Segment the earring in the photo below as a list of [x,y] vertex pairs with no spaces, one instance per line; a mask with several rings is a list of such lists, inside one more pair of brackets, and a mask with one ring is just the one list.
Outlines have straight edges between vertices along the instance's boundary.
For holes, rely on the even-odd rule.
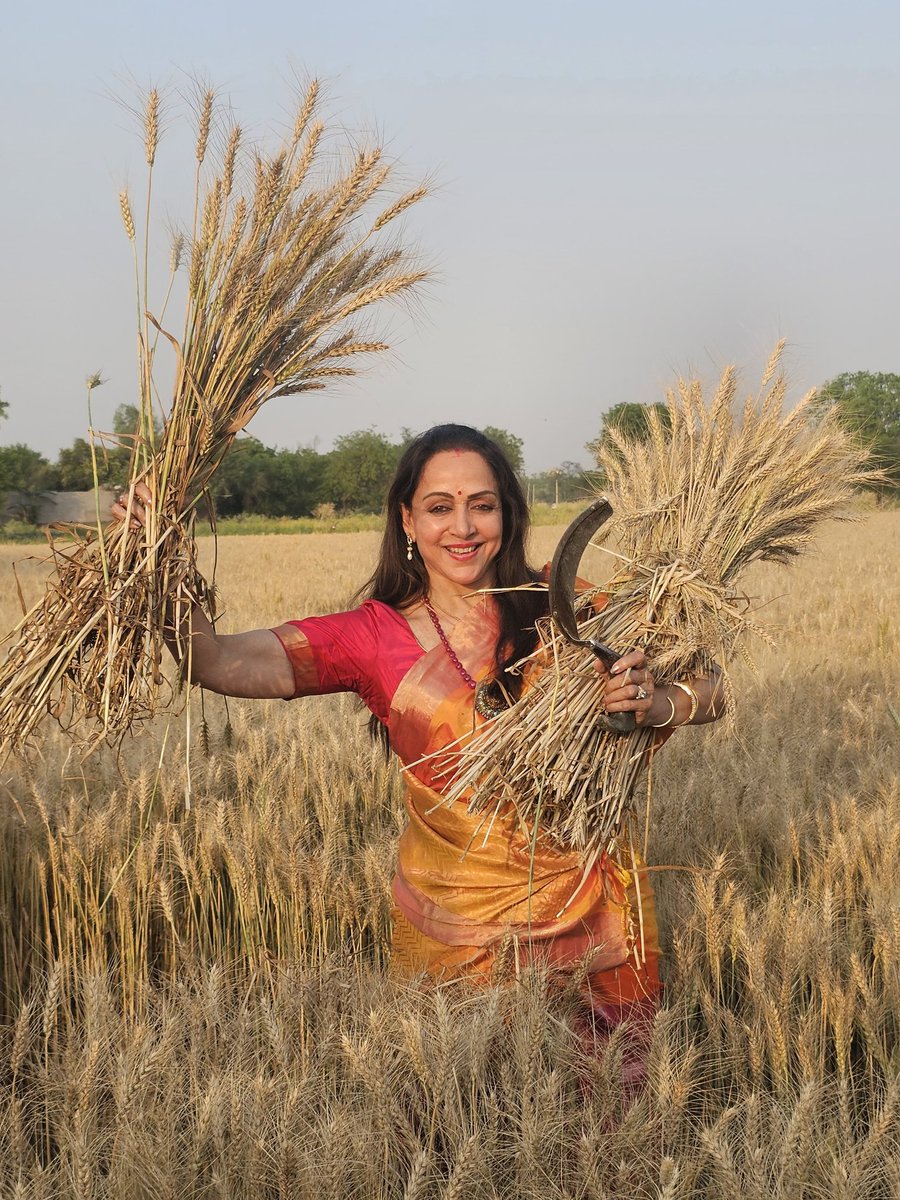
[[409,534],[407,534],[407,561],[411,562],[413,558],[413,548],[412,550],[414,544],[413,540]]

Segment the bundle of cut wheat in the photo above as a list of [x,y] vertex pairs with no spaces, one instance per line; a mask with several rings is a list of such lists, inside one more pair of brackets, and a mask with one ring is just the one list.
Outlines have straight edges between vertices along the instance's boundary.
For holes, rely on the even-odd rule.
[[[302,97],[291,133],[273,154],[243,150],[239,126],[216,133],[217,97],[209,90],[199,98],[192,227],[175,238],[170,266],[173,280],[184,258],[188,273],[184,330],[180,341],[164,330],[165,306],[154,316],[147,303],[152,180],[161,123],[160,96],[151,91],[143,115],[148,187],[143,237],[139,238],[128,193],[120,194],[122,218],[133,249],[139,306],[141,428],[133,441],[132,478],[143,480],[155,498],[146,529],[123,523],[72,534],[65,548],[54,545],[55,573],[44,595],[9,636],[11,647],[0,671],[0,751],[22,748],[47,710],[69,727],[85,716],[92,719],[80,732],[87,745],[120,736],[159,706],[164,620],[178,628],[180,614],[197,599],[211,607],[211,594],[195,567],[193,533],[196,509],[230,445],[267,399],[323,387],[329,378],[355,374],[351,361],[388,348],[358,328],[359,317],[374,303],[409,292],[425,276],[387,227],[427,193],[423,186],[389,200],[392,170],[378,148],[356,150],[342,165],[320,151],[325,130],[317,115],[318,85],[314,82]],[[160,439],[154,436],[154,412],[159,400],[154,370],[159,335],[174,348],[176,367],[172,400]]]
[[[749,398],[738,421],[732,411],[737,381],[733,368],[725,371],[711,404],[705,406],[699,382],[682,383],[668,395],[665,410],[649,409],[649,435],[644,442],[615,435],[596,451],[615,516],[603,535],[616,534],[615,571],[604,589],[609,601],[580,624],[579,633],[622,650],[637,646],[647,651],[657,683],[671,683],[721,666],[722,702],[732,714],[734,701],[726,667],[744,633],[766,634],[753,621],[750,602],[739,590],[740,575],[757,559],[787,563],[810,546],[817,524],[843,513],[857,486],[869,478],[864,453],[832,416],[819,416],[812,392],[785,416],[782,411],[786,383],[779,370],[780,345],[768,364],[758,396]],[[527,686],[523,698],[462,747],[450,801],[468,797],[471,811],[484,811],[487,822],[496,806],[513,803],[523,821],[558,842],[584,849],[588,858],[615,850],[647,764],[656,731],[640,727],[625,737],[606,731],[596,723],[603,704],[603,685],[589,653],[566,642],[547,621],[538,652],[516,668],[527,672]]]

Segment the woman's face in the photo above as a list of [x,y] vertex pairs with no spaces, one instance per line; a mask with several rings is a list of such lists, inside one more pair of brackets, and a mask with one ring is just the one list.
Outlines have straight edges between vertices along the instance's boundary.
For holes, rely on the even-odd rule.
[[500,550],[502,541],[502,508],[495,478],[485,459],[476,451],[450,450],[434,454],[423,470],[409,508],[402,506],[404,532],[414,540],[427,570],[432,587],[442,581],[452,585],[452,591],[465,592],[495,585],[494,561]]

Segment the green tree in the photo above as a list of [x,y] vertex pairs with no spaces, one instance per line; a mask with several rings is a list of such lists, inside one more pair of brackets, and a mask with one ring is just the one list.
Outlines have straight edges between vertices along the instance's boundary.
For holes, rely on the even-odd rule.
[[213,479],[211,489],[216,511],[222,517],[245,513],[255,513],[273,517],[310,515],[316,505],[325,498],[323,479],[325,472],[325,458],[307,447],[293,451],[271,449],[252,437],[245,437],[236,442]]
[[670,426],[669,411],[664,403],[646,405],[630,402],[620,402],[609,409],[603,416],[600,432],[597,438],[587,444],[586,448],[599,464],[599,455],[602,450],[612,447],[611,430],[631,440],[644,441],[649,434],[648,415],[652,411],[658,414],[667,430]]
[[285,515],[302,516],[312,515],[315,508],[328,499],[325,493],[326,458],[311,447],[301,447],[292,451],[284,450],[279,452],[279,458],[285,473],[286,495],[291,507],[291,512]]
[[271,494],[270,481],[274,473],[275,451],[264,445],[257,439],[249,436],[241,438],[234,443],[212,480],[211,492],[217,514],[224,517],[248,513],[260,513],[272,515],[266,511]]
[[382,509],[388,488],[400,455],[400,447],[392,443],[383,435],[371,429],[352,433],[336,439],[334,448],[327,456],[324,481],[325,498],[345,510],[368,512],[377,512]]
[[871,484],[871,489],[881,499],[900,492],[900,374],[856,372],[841,374],[829,381],[820,389],[819,402],[822,411],[833,410],[844,425],[863,440],[870,449],[872,465],[883,473],[885,480]]
[[[123,486],[128,483],[132,470],[131,464],[136,438],[141,429],[140,409],[135,404],[120,404],[113,413],[112,438],[108,438],[104,451],[109,461],[110,481]],[[154,413],[153,419],[154,441],[158,445],[163,431],[163,421]]]
[[[104,435],[105,441],[97,440],[94,444],[97,469],[97,482],[102,486],[124,486],[128,483],[134,434],[139,425],[139,410],[135,405],[123,404],[116,409],[113,419],[112,434]],[[56,463],[57,486],[64,491],[87,491],[94,487],[94,466],[90,441],[80,437],[74,440],[71,446],[60,450]],[[157,439],[162,431],[161,422],[156,420]]]
[[[113,433],[130,440],[140,429],[140,409],[135,404],[121,404],[116,408],[113,418]],[[162,421],[157,414],[153,414],[153,422],[155,438],[158,442],[162,434],[163,426]]]
[[38,452],[23,444],[19,443],[0,447],[0,509],[9,499],[9,493],[15,493],[15,500],[11,507],[16,517],[28,521],[34,521],[36,503],[42,494],[53,487],[53,469],[47,460]]
[[505,453],[516,473],[521,475],[524,469],[523,442],[521,438],[497,427],[488,426],[480,430],[484,435],[497,443]]
[[[85,438],[76,438],[70,447],[61,449],[55,465],[56,482],[59,489],[65,491],[86,491],[94,488],[94,471],[90,444]],[[118,477],[119,473],[115,471],[115,462],[103,446],[96,446],[97,468],[97,480],[100,486],[108,486],[121,481]]]
[[23,444],[19,443],[0,447],[0,490],[25,492],[46,490],[52,482],[52,469],[48,461],[38,452]]

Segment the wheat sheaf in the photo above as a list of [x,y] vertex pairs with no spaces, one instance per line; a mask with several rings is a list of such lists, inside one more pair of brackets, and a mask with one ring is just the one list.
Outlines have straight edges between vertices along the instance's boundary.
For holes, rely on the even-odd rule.
[[[325,387],[330,380],[356,374],[357,362],[388,348],[367,328],[369,310],[389,299],[408,296],[427,276],[396,230],[395,221],[428,193],[425,185],[398,193],[394,169],[378,146],[349,149],[343,157],[325,144],[326,126],[319,118],[319,88],[315,80],[299,98],[293,128],[272,153],[247,145],[238,125],[217,129],[218,100],[213,90],[202,92],[197,101],[192,216],[172,244],[169,291],[159,313],[151,312],[148,296],[152,184],[162,125],[162,97],[151,90],[142,109],[147,182],[143,236],[127,191],[119,196],[124,231],[132,244],[139,306],[140,428],[132,439],[130,506],[138,480],[155,496],[145,529],[117,522],[91,530],[69,528],[67,540],[52,545],[54,571],[43,596],[7,638],[8,652],[0,670],[0,754],[25,748],[40,721],[49,711],[88,748],[106,739],[114,740],[154,714],[166,698],[162,664],[165,625],[171,637],[195,602],[213,614],[212,594],[196,567],[193,535],[199,503],[235,437],[271,398]],[[186,268],[187,294],[182,336],[172,334],[164,313],[176,274]],[[160,404],[155,358],[160,347],[174,352],[175,368],[170,404]],[[155,415],[165,410],[162,435],[154,434]]]
[[[717,704],[733,718],[734,694],[727,666],[749,633],[767,638],[740,583],[747,568],[761,560],[786,564],[809,548],[822,521],[844,515],[859,486],[872,478],[864,450],[831,413],[821,414],[813,391],[786,413],[780,343],[767,365],[758,394],[736,407],[737,377],[733,368],[726,369],[710,402],[705,402],[700,381],[682,382],[668,393],[665,409],[649,408],[646,440],[614,434],[594,451],[615,516],[597,540],[614,564],[599,612],[595,592],[584,593],[579,633],[621,650],[639,646],[649,656],[658,685],[717,671]],[[589,652],[569,644],[548,620],[542,625],[539,650],[514,668],[527,676],[521,699],[461,747],[448,803],[466,799],[471,811],[485,813],[485,829],[498,809],[511,804],[534,834],[584,851],[588,860],[619,852],[659,731],[640,726],[627,736],[609,732],[598,723],[605,687]]]

